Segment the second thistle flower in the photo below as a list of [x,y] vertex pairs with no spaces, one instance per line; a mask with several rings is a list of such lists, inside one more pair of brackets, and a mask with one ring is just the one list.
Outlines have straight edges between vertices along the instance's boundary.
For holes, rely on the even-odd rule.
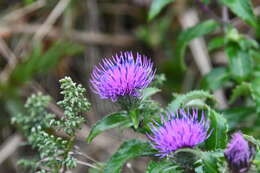
[[170,156],[175,151],[182,148],[192,148],[201,143],[205,141],[210,135],[209,130],[209,121],[205,119],[204,115],[202,114],[199,121],[198,110],[193,109],[191,114],[189,110],[187,112],[181,109],[174,113],[168,113],[167,119],[162,116],[162,124],[151,125],[152,135],[148,136],[153,143],[154,148],[158,150],[160,154],[156,154],[161,157],[165,157]]
[[99,67],[95,67],[92,73],[90,81],[91,82],[92,90],[97,94],[103,99],[110,99],[114,102],[120,98],[125,96],[136,97],[140,97],[140,90],[144,89],[150,84],[154,77],[155,72],[153,69],[153,64],[150,59],[138,53],[135,59],[132,52],[121,52],[121,54],[114,57],[110,59],[103,59],[102,63],[100,63]]

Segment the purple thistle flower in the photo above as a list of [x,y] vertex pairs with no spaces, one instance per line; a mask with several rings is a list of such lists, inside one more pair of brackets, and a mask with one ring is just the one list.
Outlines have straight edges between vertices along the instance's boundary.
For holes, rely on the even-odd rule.
[[152,136],[148,135],[149,139],[153,142],[152,146],[160,152],[157,156],[164,157],[169,156],[173,152],[182,148],[192,148],[199,144],[203,142],[210,136],[209,129],[209,120],[205,120],[205,117],[203,111],[200,120],[198,120],[198,109],[192,109],[192,115],[189,109],[186,113],[182,108],[175,113],[167,113],[167,121],[162,114],[161,119],[161,126],[157,122],[153,122],[157,125],[155,127],[152,123],[151,128],[152,132]]
[[232,135],[232,138],[229,143],[224,153],[226,159],[227,159],[230,168],[233,173],[244,173],[248,171],[250,167],[251,163],[250,163],[254,155],[254,147],[250,145],[249,145],[248,141],[245,140],[242,133],[238,132]]
[[124,96],[129,96],[140,97],[140,91],[148,86],[153,79],[155,72],[153,69],[153,64],[150,59],[138,53],[135,59],[132,52],[121,52],[119,56],[117,54],[110,59],[106,58],[101,61],[103,62],[99,64],[99,67],[95,67],[92,73],[90,80],[93,92],[99,95],[103,99],[110,99],[114,102],[118,100],[119,97]]

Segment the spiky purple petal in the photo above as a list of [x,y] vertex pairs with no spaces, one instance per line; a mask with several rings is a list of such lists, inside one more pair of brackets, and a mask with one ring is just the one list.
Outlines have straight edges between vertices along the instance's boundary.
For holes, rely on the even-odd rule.
[[158,124],[156,125],[151,124],[152,136],[148,135],[149,139],[153,142],[153,147],[159,151],[159,157],[165,157],[169,155],[173,152],[181,148],[192,148],[197,145],[205,141],[210,135],[209,130],[209,121],[205,119],[204,114],[201,115],[200,120],[198,120],[198,109],[193,109],[191,113],[189,111],[185,112],[182,108],[175,113],[167,113],[167,120],[162,114],[161,119],[161,125]]
[[99,95],[103,99],[110,99],[115,102],[120,96],[124,96],[128,95],[136,97],[140,97],[140,91],[148,86],[153,79],[155,72],[153,69],[153,64],[150,59],[138,53],[135,59],[132,52],[123,52],[119,55],[116,55],[110,59],[106,58],[102,60],[102,61],[99,65],[99,67],[95,67],[92,73],[90,81],[93,92]]
[[248,141],[245,140],[242,133],[238,132],[232,135],[232,138],[229,143],[228,146],[225,151],[225,156],[229,164],[229,166],[232,172],[241,173],[247,172],[250,166],[250,163],[254,154],[252,146],[249,145]]

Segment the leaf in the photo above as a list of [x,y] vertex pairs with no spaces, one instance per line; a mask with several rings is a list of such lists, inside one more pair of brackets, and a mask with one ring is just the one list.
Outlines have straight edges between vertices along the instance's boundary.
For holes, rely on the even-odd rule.
[[219,26],[218,23],[213,20],[208,20],[204,22],[196,25],[196,26],[191,27],[182,32],[177,39],[176,48],[176,58],[182,69],[186,69],[186,66],[184,60],[184,56],[186,48],[190,41],[191,41],[196,38],[212,32]]
[[259,149],[260,147],[260,140],[256,139],[252,136],[247,135],[243,134],[243,137],[248,141],[253,144]]
[[231,9],[232,12],[234,13],[243,20],[250,25],[254,27],[257,27],[257,20],[253,12],[253,10],[252,5],[250,0],[221,0],[220,2],[222,3]]
[[228,125],[230,129],[234,128],[241,123],[246,123],[247,121],[251,121],[250,116],[254,114],[255,112],[255,107],[235,107],[227,109],[226,109],[222,112],[223,116],[227,119]]
[[210,52],[216,49],[223,47],[225,44],[225,39],[222,37],[217,37],[213,39],[209,42],[208,47],[208,49]]
[[247,83],[248,82],[244,82],[242,83],[239,85],[238,85],[232,90],[232,94],[229,101],[230,104],[234,103],[234,102],[238,97],[243,95],[246,96],[250,94],[251,92],[251,84]]
[[153,0],[153,1],[150,8],[148,16],[148,20],[150,21],[151,20],[158,15],[163,8],[167,5],[175,1],[176,0]]
[[203,167],[204,173],[221,173],[218,170],[218,164],[217,166],[218,161],[213,155],[211,152],[201,152],[201,156],[203,164]]
[[204,100],[209,99],[215,102],[215,100],[214,96],[207,92],[202,90],[195,90],[186,94],[177,96],[167,107],[167,110],[170,111],[175,111],[181,107],[185,105],[190,104],[191,107],[191,104],[192,100],[199,100],[206,101]]
[[225,50],[228,56],[229,64],[229,70],[231,75],[236,81],[241,82],[244,80],[248,79],[251,75],[253,71],[253,67],[252,60],[250,55],[247,51],[243,51],[237,46],[233,45],[229,45]]
[[127,160],[140,156],[146,156],[154,154],[154,152],[151,146],[148,142],[140,140],[134,139],[130,139],[132,140],[125,141],[120,147],[117,151],[110,159],[106,164],[104,172],[107,173],[120,173],[123,166]]
[[34,76],[38,74],[46,73],[50,69],[57,65],[61,57],[65,56],[66,55],[73,55],[82,51],[83,50],[81,46],[70,42],[66,42],[58,41],[53,44],[47,51],[43,53],[41,45],[36,45],[33,50],[30,56],[23,62],[17,65],[17,66],[10,76],[10,82],[14,85],[18,85],[23,83],[29,80]]
[[[214,91],[218,89],[224,85],[224,83],[228,81],[228,78],[229,76],[227,68],[223,67],[219,67],[212,69],[209,73],[204,76],[201,82],[201,85],[203,89],[208,89],[212,91]],[[212,82],[213,81],[215,82]]]
[[252,88],[252,93],[251,93],[254,100],[256,104],[256,107],[257,113],[260,113],[260,86],[259,88],[260,84],[260,77],[258,76],[257,75],[253,81],[252,82],[252,86],[251,84]]
[[213,130],[209,138],[206,140],[205,145],[208,150],[223,149],[226,147],[227,141],[227,137],[228,127],[226,119],[223,116],[212,109],[208,107],[208,118],[210,121],[210,126],[212,129]]
[[164,161],[157,162],[153,161],[150,161],[147,168],[146,173],[170,173],[174,172],[177,173],[181,172],[177,170],[178,166],[177,165],[173,165],[173,163],[172,162]]
[[149,88],[145,88],[142,92],[142,98],[143,100],[147,99],[153,95],[159,92],[160,91],[162,91],[160,89],[153,87],[147,87]]
[[92,127],[90,132],[87,138],[87,142],[89,143],[98,135],[102,132],[107,130],[110,129],[117,127],[128,127],[132,126],[131,120],[130,119],[127,115],[126,113],[122,112],[117,112],[119,113],[114,113],[104,117],[104,118],[100,120]]

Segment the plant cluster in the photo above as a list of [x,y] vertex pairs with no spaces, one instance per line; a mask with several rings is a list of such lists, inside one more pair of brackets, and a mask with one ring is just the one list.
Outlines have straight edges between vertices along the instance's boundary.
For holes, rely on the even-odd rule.
[[[49,172],[57,173],[61,171],[65,171],[70,168],[75,168],[77,164],[76,158],[73,155],[76,133],[76,131],[84,121],[84,118],[80,114],[89,110],[90,104],[85,97],[85,89],[81,85],[77,85],[68,77],[66,77],[60,81],[62,90],[60,94],[64,95],[64,99],[58,102],[59,106],[64,109],[63,117],[58,117],[48,111],[48,106],[51,100],[51,98],[40,93],[32,95],[27,101],[25,105],[26,113],[23,114],[19,114],[12,119],[14,123],[18,124],[24,134],[27,138],[30,145],[34,148],[39,151],[39,156],[31,160],[20,160],[18,164],[31,168],[30,170],[35,172],[35,171],[40,173]],[[61,132],[65,132],[66,136],[61,138],[58,134],[58,132],[61,136]]]
[[[224,48],[228,61],[228,66],[214,68],[210,73],[203,77],[202,84],[202,90],[194,90],[184,94],[174,94],[173,99],[165,108],[150,97],[160,91],[158,85],[162,84],[164,77],[155,75],[155,68],[150,59],[138,53],[123,52],[111,58],[105,59],[93,70],[90,81],[93,92],[99,95],[101,99],[109,99],[120,106],[122,110],[106,116],[94,125],[87,137],[87,142],[91,143],[94,138],[101,133],[112,128],[130,128],[134,131],[145,135],[147,140],[131,139],[124,142],[117,151],[103,166],[98,168],[95,172],[116,173],[121,172],[125,163],[130,159],[138,157],[149,157],[150,161],[147,166],[146,173],[170,172],[203,173],[220,173],[224,172],[237,173],[260,172],[260,141],[252,136],[259,137],[260,92],[259,87],[260,83],[259,58],[260,47],[257,41],[242,33],[228,22],[214,19],[205,21],[182,32],[177,39],[177,45],[176,54],[182,68],[185,69],[184,56],[185,50],[189,42],[197,37],[211,33],[218,28],[222,31],[222,35],[212,39],[208,46],[209,51]],[[31,167],[35,170],[54,172],[59,172],[76,166],[76,159],[72,155],[76,132],[84,120],[78,115],[89,110],[89,104],[84,95],[85,90],[79,85],[74,84],[68,77],[61,81],[62,94],[64,95],[64,100],[57,103],[64,109],[64,117],[58,117],[48,112],[47,108],[50,98],[40,94],[30,97],[26,104],[27,113],[13,118],[28,139],[29,143],[40,152],[40,161],[20,162]],[[243,20],[250,26],[256,30],[256,36],[260,25],[254,15],[250,1],[240,0],[233,1],[227,0],[221,0],[220,2]],[[229,100],[230,106],[238,100],[242,106],[217,110],[215,97],[211,93],[222,87],[232,90]],[[150,20],[156,16],[162,8],[174,0],[163,1],[159,0],[154,0],[151,7]],[[56,137],[55,131],[63,131],[67,134],[67,138]],[[207,7],[208,1],[202,1],[202,6]],[[241,126],[241,123],[250,125]]]

